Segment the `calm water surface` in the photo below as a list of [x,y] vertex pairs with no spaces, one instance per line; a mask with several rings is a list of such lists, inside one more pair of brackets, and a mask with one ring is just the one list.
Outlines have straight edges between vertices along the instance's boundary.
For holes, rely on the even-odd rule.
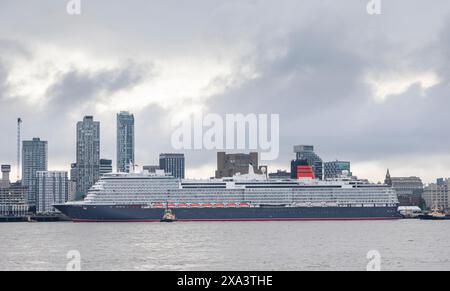
[[0,270],[65,270],[69,261],[66,257],[69,251],[76,250],[81,254],[82,270],[365,270],[368,263],[366,256],[370,250],[377,250],[381,255],[381,265],[383,270],[450,270],[450,221],[435,221],[401,220],[402,221],[310,222],[256,222],[184,223],[162,224],[158,223],[90,224],[56,223],[22,223],[0,224]]

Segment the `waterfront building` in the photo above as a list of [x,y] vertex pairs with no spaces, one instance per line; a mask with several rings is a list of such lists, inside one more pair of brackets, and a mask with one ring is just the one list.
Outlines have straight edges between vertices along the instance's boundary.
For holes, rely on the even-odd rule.
[[424,189],[423,197],[425,201],[427,209],[430,209],[434,207],[438,207],[446,210],[450,209],[449,199],[450,185],[450,179],[438,179],[437,183],[432,183],[426,186]]
[[177,178],[184,179],[185,177],[185,158],[184,154],[164,153],[160,154],[159,161],[160,161],[159,165],[159,169],[165,171],[163,172],[168,173]]
[[341,161],[335,160],[337,161],[328,162],[324,163],[324,175],[325,179],[334,179],[339,177],[347,173],[348,176],[352,176],[351,169],[351,163],[347,161]]
[[240,153],[234,154],[227,154],[224,152],[217,152],[217,169],[215,175],[216,178],[232,177],[238,173],[243,174],[249,174],[249,167],[252,166],[255,173],[260,174],[263,172],[262,168],[268,169],[264,166],[259,166],[259,156],[257,152],[252,152],[249,154]]
[[390,171],[388,168],[386,175],[384,183],[385,185],[392,186],[392,180],[391,178]]
[[41,171],[47,171],[48,165],[48,145],[47,141],[41,141],[40,138],[34,138],[28,141],[23,141],[22,152],[22,185],[27,188],[27,202],[30,207],[34,207],[36,205],[37,187],[36,176],[36,172]]
[[130,172],[130,164],[134,165],[135,161],[135,136],[134,115],[128,112],[122,111],[117,116],[117,172]]
[[113,171],[112,164],[112,160],[106,159],[101,159],[100,162],[100,176],[102,176],[106,174],[114,172]]
[[78,174],[77,164],[76,163],[72,163],[70,172],[69,189],[68,200],[71,201],[76,201],[82,199],[83,195],[83,193],[79,192],[77,192],[77,188]]
[[10,165],[2,165],[1,168],[2,173],[2,177],[0,183],[0,216],[24,216],[27,214],[29,207],[27,203],[27,187],[22,186],[19,182],[15,183],[11,183],[9,175],[10,175],[11,167]]
[[11,166],[9,165],[1,165],[2,178],[0,182],[0,188],[8,188],[10,185],[10,178]]
[[78,179],[78,174],[77,165],[76,163],[72,163],[71,165],[70,176],[70,180],[76,182]]
[[86,116],[83,120],[77,123],[77,140],[76,153],[77,159],[76,163],[77,175],[77,191],[83,195],[97,182],[100,176],[100,123],[95,121],[92,116]]
[[78,200],[77,195],[76,186],[76,182],[69,180],[68,183],[68,201],[74,201]]
[[44,213],[53,213],[58,211],[52,206],[55,204],[60,204],[68,202],[68,173],[63,171],[37,171],[37,184],[38,194],[37,199],[36,212],[41,214]]
[[393,187],[396,191],[401,206],[416,206],[423,207],[424,202],[422,197],[424,190],[424,186],[422,180],[418,177],[391,177],[389,172],[388,172],[385,180],[385,184]]
[[298,146],[294,146],[294,152],[296,155],[296,159],[299,160],[306,160],[309,166],[311,166],[313,169],[314,174],[316,179],[323,180],[323,161],[314,151],[314,146],[310,145],[296,145]]
[[425,201],[424,203],[423,196],[424,186],[422,180],[418,177],[392,177],[388,168],[384,183],[389,186],[393,187],[396,191],[401,206],[415,206],[424,207]]

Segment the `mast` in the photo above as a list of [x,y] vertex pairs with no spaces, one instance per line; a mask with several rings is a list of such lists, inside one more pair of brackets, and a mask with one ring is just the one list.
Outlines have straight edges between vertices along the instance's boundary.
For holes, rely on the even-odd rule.
[[21,153],[20,155],[21,145],[21,127],[22,119],[19,117],[17,120],[17,183],[20,179],[20,161]]

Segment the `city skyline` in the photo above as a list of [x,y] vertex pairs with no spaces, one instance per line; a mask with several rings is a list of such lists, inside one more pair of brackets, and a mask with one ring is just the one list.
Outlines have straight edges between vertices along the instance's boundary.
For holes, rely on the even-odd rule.
[[[22,134],[24,140],[37,136],[49,142],[49,170],[68,170],[74,158],[72,130],[75,122],[86,115],[92,115],[102,122],[102,156],[115,159],[115,114],[123,110],[133,112],[136,118],[136,162],[143,164],[156,164],[160,152],[171,152],[170,137],[173,131],[172,122],[196,111],[221,114],[232,113],[280,113],[280,159],[267,164],[270,169],[289,169],[287,161],[292,159],[291,146],[297,144],[313,144],[323,161],[350,160],[354,174],[375,182],[382,181],[387,167],[400,176],[420,176],[426,182],[450,175],[450,138],[441,132],[450,125],[446,115],[449,75],[448,41],[450,2],[438,0],[434,6],[418,1],[385,1],[382,16],[367,15],[366,3],[354,0],[342,6],[330,0],[319,4],[315,1],[287,1],[282,4],[272,3],[198,1],[194,4],[180,4],[175,11],[172,3],[151,3],[139,0],[125,10],[95,1],[86,2],[81,16],[67,16],[65,9],[49,1],[41,1],[40,5],[29,7],[22,1],[14,1],[14,8],[5,1],[1,3],[0,15],[4,24],[0,29],[0,120],[5,138],[0,143],[0,160],[15,167],[15,119],[19,116],[24,119]],[[199,152],[186,152],[187,177],[210,177],[215,170],[215,151]],[[123,23],[120,29],[104,33],[103,26]],[[405,15],[418,21],[398,22]],[[22,19],[22,26],[14,25]]]
[[[293,145],[294,149],[294,153],[291,160],[277,168],[278,167],[272,168],[269,172],[275,173],[278,171],[289,171],[291,166],[289,163],[299,157],[298,151],[306,148],[307,151],[311,150],[318,159],[317,152],[314,151],[316,146],[314,145]],[[46,145],[45,151],[46,159],[46,166],[48,171],[60,171],[71,172],[71,168],[75,163],[70,163],[68,167],[63,166],[61,167],[50,167],[51,157],[48,153],[48,141],[43,141]],[[99,176],[101,176],[102,162],[110,161],[113,172],[118,172],[117,168],[112,167],[112,164],[118,160],[109,159],[105,159],[100,146],[99,157]],[[443,175],[439,175],[426,180],[424,180],[425,184],[431,184],[435,183],[437,179],[445,179],[449,176]],[[376,179],[372,180],[368,177],[355,174],[358,178],[367,179],[375,183],[383,183],[384,176],[377,180]],[[206,170],[204,176],[196,177],[185,176],[188,178],[202,178],[207,179],[213,177],[214,175],[209,175]],[[328,163],[342,162],[337,159],[325,160],[322,161],[323,167]],[[418,175],[410,174],[405,175],[397,174],[397,177],[418,177],[423,178]],[[188,152],[190,151],[172,152],[166,151],[166,154],[184,155],[184,152]],[[140,168],[151,163],[140,162],[134,163],[138,168]],[[2,164],[10,166],[12,172],[16,168],[14,163],[10,163],[3,162]],[[34,137],[27,142],[41,142],[41,137]],[[97,124],[99,132],[101,133],[102,121],[93,121]],[[156,163],[161,161],[160,160],[161,155],[165,155],[163,150],[161,153],[154,153],[158,158]],[[94,119],[96,117],[87,115],[83,117],[83,121]],[[246,151],[241,151],[233,150],[228,153],[246,154]],[[206,150],[204,152],[216,154],[220,152],[220,150]],[[21,154],[21,159],[22,163],[21,167],[23,172],[23,167],[24,159]],[[184,171],[189,172],[189,165],[187,164]],[[78,127],[84,122],[78,121],[76,127]],[[217,166],[214,164],[213,174],[215,173]],[[126,112],[120,111],[116,116]],[[130,114],[133,118],[133,124],[134,126],[134,115]],[[323,175],[325,175],[324,167],[322,170]],[[133,126],[133,140],[135,130]],[[21,143],[28,140],[21,139]],[[117,152],[118,144],[116,144],[116,156]],[[352,169],[353,167],[352,161],[342,163],[352,163]],[[116,129],[116,135],[118,132],[118,126]],[[388,172],[391,169],[387,168]]]

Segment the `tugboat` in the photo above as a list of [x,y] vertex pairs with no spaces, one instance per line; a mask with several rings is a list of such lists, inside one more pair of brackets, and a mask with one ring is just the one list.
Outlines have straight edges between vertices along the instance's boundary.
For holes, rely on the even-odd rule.
[[172,209],[167,208],[165,211],[163,218],[162,217],[161,222],[167,222],[167,223],[171,222],[175,222],[177,221],[176,217],[171,210]]
[[434,207],[429,214],[422,215],[418,217],[422,220],[450,220],[450,216],[448,216],[444,213],[437,207]]

